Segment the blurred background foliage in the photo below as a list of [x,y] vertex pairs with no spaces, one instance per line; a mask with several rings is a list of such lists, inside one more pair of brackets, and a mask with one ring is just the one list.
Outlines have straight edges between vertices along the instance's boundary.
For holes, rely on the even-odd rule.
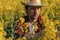
[[[14,27],[17,27],[17,23],[19,21],[19,19],[21,16],[25,16],[26,15],[26,12],[25,12],[24,5],[21,4],[21,2],[26,2],[27,0],[0,0],[0,40],[13,40],[13,37],[14,35],[13,34],[14,33]],[[46,31],[45,36],[43,37],[39,37],[38,40],[60,40],[60,0],[41,0],[41,2],[42,4],[46,4],[48,6],[42,7],[41,14],[42,15],[42,19],[44,19],[42,20],[44,24],[45,28],[44,31]],[[26,40],[26,38],[24,37],[23,38],[19,38],[17,40]],[[13,26],[15,26],[13,27]],[[12,35],[12,36],[11,36]]]

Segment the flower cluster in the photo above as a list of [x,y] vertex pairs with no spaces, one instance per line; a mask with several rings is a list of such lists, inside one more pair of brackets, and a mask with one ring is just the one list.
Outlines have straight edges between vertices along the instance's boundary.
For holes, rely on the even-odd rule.
[[[26,15],[25,10],[24,10],[24,6],[19,3],[22,1],[22,2],[26,2],[26,0],[19,0],[17,1],[17,0],[4,0],[4,1],[3,0],[0,0],[0,40],[15,40],[15,37],[16,36],[15,33],[21,34],[20,33],[24,33],[25,36],[25,32],[26,34],[29,34],[29,28],[28,27],[29,27],[29,24],[28,23],[24,23],[25,19],[23,17],[20,16]],[[41,1],[43,4],[46,4],[46,7],[42,7],[42,11],[41,10],[42,20],[45,27],[44,31],[46,31],[45,36],[41,37],[38,38],[38,40],[60,40],[60,0],[41,0]],[[40,25],[37,26],[36,24],[34,24],[35,31],[38,32],[36,30],[40,28],[38,26],[41,26],[42,23],[41,23],[41,21],[37,23],[40,23]],[[21,35],[19,36],[19,38],[17,40],[26,40],[26,37],[23,37],[22,38],[20,36],[23,36]],[[22,27],[21,25],[23,25]],[[35,33],[35,32],[34,33]],[[56,33],[57,33],[57,34]],[[17,35],[18,36],[18,35]],[[56,36],[57,35],[57,36]]]
[[[17,34],[20,34],[18,35],[22,34],[24,37],[25,35],[30,33],[29,27],[29,23],[24,21],[26,20],[22,17],[20,17],[18,24],[17,28],[18,26],[17,30]],[[34,26],[33,24],[34,30],[33,34],[34,33],[35,33],[39,32],[38,27],[38,25],[36,23]]]

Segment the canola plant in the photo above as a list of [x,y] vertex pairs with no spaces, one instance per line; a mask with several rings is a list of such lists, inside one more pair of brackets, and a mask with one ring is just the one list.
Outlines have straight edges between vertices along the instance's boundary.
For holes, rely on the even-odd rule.
[[[25,23],[23,22],[26,20],[21,16],[26,16],[27,15],[24,8],[24,5],[21,4],[21,2],[25,2],[28,0],[0,0],[0,40],[14,40],[15,37],[14,36],[15,31],[20,24],[18,25],[17,26],[18,22],[21,22],[23,25],[23,23],[25,24],[22,26],[25,26],[26,31],[24,31],[29,33],[27,27],[28,29],[28,23]],[[59,37],[60,31],[60,0],[41,0],[42,3],[47,5],[45,6],[47,7],[42,7],[41,13],[42,17],[42,19],[45,29],[43,30],[47,32],[43,33],[46,35],[43,36],[38,38],[38,40],[60,40],[60,35]],[[21,35],[17,40],[26,40],[26,37],[22,37],[21,39]],[[38,29],[37,25],[34,26],[36,26],[35,29]],[[23,28],[21,28],[22,30],[22,32],[24,32]],[[19,34],[19,31],[18,32]]]

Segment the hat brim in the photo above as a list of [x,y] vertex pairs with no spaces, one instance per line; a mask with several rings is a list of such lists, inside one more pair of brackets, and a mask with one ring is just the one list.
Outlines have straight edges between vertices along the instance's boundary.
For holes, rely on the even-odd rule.
[[21,4],[28,6],[33,6],[42,7],[47,5],[45,4],[35,4],[25,3],[21,2]]

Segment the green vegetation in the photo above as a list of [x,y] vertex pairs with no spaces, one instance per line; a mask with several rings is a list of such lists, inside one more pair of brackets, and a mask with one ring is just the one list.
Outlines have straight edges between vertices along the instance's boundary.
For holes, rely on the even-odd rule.
[[[5,39],[9,40],[13,40],[14,36],[14,33],[15,29],[13,29],[17,27],[17,24],[20,18],[21,17],[25,15],[26,15],[24,8],[24,5],[21,4],[21,2],[25,2],[28,0],[0,0],[0,40],[7,40]],[[42,17],[43,20],[42,20],[44,24],[45,28],[45,29],[43,30],[47,32],[43,34],[45,34],[45,36],[41,37],[38,38],[38,40],[60,40],[60,35],[59,37],[60,33],[60,0],[41,0],[42,4],[46,4],[46,7],[42,7],[41,13]],[[26,40],[26,38],[25,37],[21,38],[20,37],[16,40]],[[23,21],[24,21],[24,20],[23,19]]]

